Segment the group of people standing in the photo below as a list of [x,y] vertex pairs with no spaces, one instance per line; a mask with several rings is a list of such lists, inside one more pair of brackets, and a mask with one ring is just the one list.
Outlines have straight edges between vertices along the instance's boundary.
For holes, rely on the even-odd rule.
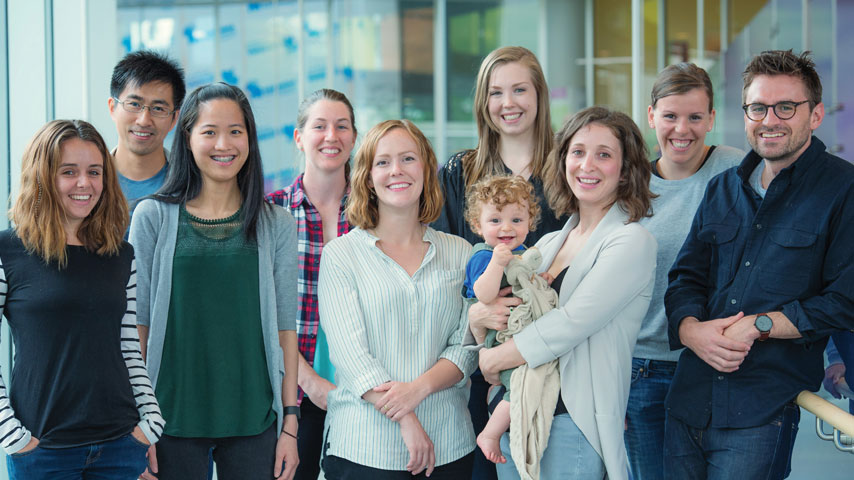
[[[322,468],[325,479],[492,478],[628,478],[783,478],[787,475],[797,426],[796,394],[822,382],[821,354],[828,334],[853,328],[852,196],[854,167],[827,152],[812,134],[824,117],[820,82],[809,57],[786,51],[762,52],[745,69],[744,110],[750,153],[704,142],[715,121],[711,80],[694,64],[674,64],[659,73],[647,116],[661,152],[651,163],[641,132],[629,116],[605,107],[586,107],[553,133],[545,77],[536,56],[522,47],[503,47],[489,54],[481,65],[475,90],[476,148],[456,154],[441,168],[426,136],[409,120],[386,120],[367,131],[357,152],[354,109],[344,94],[327,88],[310,94],[299,106],[294,139],[305,159],[305,169],[289,187],[265,195],[255,122],[249,101],[239,88],[221,83],[200,86],[184,98],[183,72],[172,60],[152,52],[129,53],[115,68],[109,106],[120,140],[112,154],[92,127],[83,121],[53,121],[37,132],[24,157],[20,193],[10,214],[14,225],[0,237],[0,307],[12,330],[16,356],[9,393],[0,382],[0,437],[12,478],[208,479],[214,462],[219,479],[317,478]],[[532,369],[551,363],[560,380],[539,445],[521,455],[508,432],[478,437],[501,394],[499,373],[524,365]],[[556,293],[553,307],[498,345],[480,349],[489,331],[505,331],[513,311],[527,307],[505,287],[488,295],[466,295],[475,255],[496,286],[511,255],[534,246],[542,257],[534,268]],[[479,199],[472,186],[506,185]],[[163,138],[177,124],[172,149],[163,149]],[[486,241],[486,252],[471,245]]]

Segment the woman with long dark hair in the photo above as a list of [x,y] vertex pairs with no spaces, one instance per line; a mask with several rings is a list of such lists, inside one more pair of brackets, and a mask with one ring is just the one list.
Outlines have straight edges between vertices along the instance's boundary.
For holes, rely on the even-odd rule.
[[295,327],[296,305],[296,227],[291,215],[264,202],[262,168],[254,119],[248,99],[240,89],[220,82],[199,87],[187,96],[180,112],[166,183],[154,197],[138,203],[130,230],[130,242],[138,246],[139,270],[139,328],[157,396],[170,423],[156,452],[152,451],[150,469],[160,480],[206,478],[209,468],[208,451],[212,452],[219,479],[248,479],[291,478],[297,465],[297,351]]

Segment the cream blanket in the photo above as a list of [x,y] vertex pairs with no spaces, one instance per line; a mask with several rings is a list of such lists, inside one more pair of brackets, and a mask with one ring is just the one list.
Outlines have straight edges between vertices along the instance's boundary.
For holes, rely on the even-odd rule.
[[[560,381],[557,359],[533,369],[524,364],[512,371],[510,384],[511,418],[510,441],[511,455],[522,480],[539,479],[539,462],[547,445],[554,412],[560,390]],[[513,309],[509,317],[507,329],[497,333],[496,340],[502,343],[544,314],[558,305],[558,295],[536,271],[542,260],[539,250],[531,247],[520,257],[513,258],[505,269],[505,274],[515,296],[521,299],[522,303]]]

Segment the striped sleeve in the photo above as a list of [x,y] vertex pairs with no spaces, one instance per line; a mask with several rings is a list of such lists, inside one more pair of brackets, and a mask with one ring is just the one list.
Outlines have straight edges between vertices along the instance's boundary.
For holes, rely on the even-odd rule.
[[121,337],[121,349],[123,358],[128,369],[130,381],[135,402],[140,416],[139,426],[147,439],[152,444],[156,443],[163,431],[165,423],[154,393],[141,352],[136,320],[136,282],[136,263],[134,258],[131,268],[131,272],[126,290],[127,294],[127,305],[125,314],[122,320]]
[[[349,243],[340,240],[331,242],[326,246],[321,257],[318,292],[320,323],[327,336],[331,360],[336,369],[336,382],[340,387],[351,390],[354,395],[359,398],[371,389],[392,379],[382,364],[371,351],[370,342],[371,330],[361,309],[356,278],[360,272],[353,272],[342,258],[350,256],[357,259],[360,253],[354,250],[342,251],[340,247],[349,247]],[[373,281],[370,276],[363,276],[360,280],[363,284]],[[374,284],[378,288],[382,288],[382,281]]]
[[[2,375],[0,373],[0,444],[7,454],[12,454],[17,452],[23,448],[30,442],[32,435],[21,423],[15,416]],[[0,320],[2,318],[8,286],[1,260],[0,263]]]

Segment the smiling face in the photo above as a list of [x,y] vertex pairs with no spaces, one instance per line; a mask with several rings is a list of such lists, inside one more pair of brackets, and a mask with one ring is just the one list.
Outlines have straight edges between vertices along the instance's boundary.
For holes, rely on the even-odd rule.
[[102,155],[95,143],[85,141],[78,138],[71,138],[61,143],[61,160],[55,176],[55,184],[65,216],[64,228],[68,237],[75,238],[78,229],[83,220],[90,215],[100,199],[103,188],[104,160]]
[[570,141],[566,161],[566,178],[569,186],[578,201],[579,211],[589,208],[606,209],[615,202],[617,189],[620,181],[623,154],[621,144],[610,129],[600,124],[593,123],[577,131]]
[[512,136],[531,133],[536,119],[538,110],[537,101],[537,93],[528,68],[518,62],[511,62],[497,66],[493,70],[488,83],[488,103],[487,107],[490,118],[500,134]]
[[651,128],[655,129],[656,135],[661,152],[661,162],[687,167],[691,167],[694,171],[702,164],[704,152],[706,134],[711,130],[714,124],[715,114],[714,109],[709,113],[709,101],[708,94],[702,88],[695,88],[683,94],[671,95],[658,99],[655,106],[648,107],[648,121]]
[[[812,131],[818,128],[823,118],[824,112],[824,105],[820,103],[811,110],[809,104],[798,105],[794,117],[782,121],[770,107],[764,119],[760,121],[750,120],[745,113],[744,120],[747,139],[752,148],[763,158],[770,161],[793,162],[809,147]],[[783,101],[800,102],[809,98],[804,82],[799,78],[787,75],[760,75],[755,77],[745,93],[745,104],[760,103],[770,106]]]
[[245,163],[249,153],[249,139],[243,114],[238,104],[231,99],[218,98],[200,104],[197,119],[190,132],[189,143],[195,162],[201,173],[203,183],[237,183],[237,175]]
[[[108,102],[111,117],[116,125],[118,136],[118,142],[117,153],[126,152],[141,157],[162,153],[163,141],[176,122],[178,117],[177,111],[166,117],[153,117],[147,108],[138,113],[132,113],[125,110],[123,106],[111,97]],[[119,101],[163,108],[171,112],[177,107],[173,105],[173,88],[169,83],[155,81],[140,85],[129,85],[119,96]]]
[[526,201],[505,205],[500,211],[493,202],[482,204],[479,219],[477,232],[487,244],[493,247],[501,243],[505,244],[512,250],[522,245],[529,232],[530,218],[529,207]]
[[380,215],[384,210],[393,209],[399,210],[412,209],[417,217],[424,180],[424,166],[418,146],[408,132],[401,128],[392,128],[377,143],[376,149],[370,173],[370,185],[376,193]]
[[330,173],[341,169],[349,159],[356,138],[348,107],[342,102],[333,101],[322,99],[310,107],[307,120],[302,130],[294,130],[294,140],[298,147],[306,154],[306,170],[315,169]]

